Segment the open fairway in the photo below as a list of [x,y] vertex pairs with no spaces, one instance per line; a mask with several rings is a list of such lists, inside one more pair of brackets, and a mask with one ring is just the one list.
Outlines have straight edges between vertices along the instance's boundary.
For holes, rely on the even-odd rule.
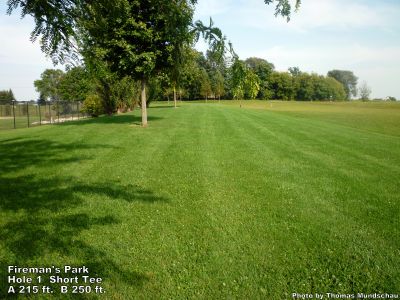
[[[156,102],[149,111],[149,128],[140,128],[139,111],[123,115],[24,129],[0,131],[0,258],[1,298],[6,295],[7,266],[88,266],[91,275],[103,278],[107,299],[183,299],[190,298],[213,299],[237,298],[244,299],[290,299],[293,292],[304,293],[400,293],[400,105],[396,103],[292,103],[255,101],[243,103],[245,108],[238,108],[238,102],[209,103],[183,103],[176,109]],[[85,294],[82,298],[95,298],[95,294]]]

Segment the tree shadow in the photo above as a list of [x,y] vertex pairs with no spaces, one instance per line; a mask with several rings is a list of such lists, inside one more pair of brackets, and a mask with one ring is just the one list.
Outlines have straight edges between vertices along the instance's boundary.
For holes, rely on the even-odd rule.
[[[141,124],[141,116],[140,114],[136,115],[132,114],[120,114],[122,115],[102,116],[98,117],[65,122],[57,124],[55,124],[61,126],[74,125],[78,125],[99,124],[130,124],[128,123],[135,124]],[[164,118],[149,115],[148,117],[148,121],[158,121]]]
[[[111,255],[87,241],[79,239],[80,233],[101,226],[106,228],[124,222],[114,211],[87,213],[80,211],[88,201],[95,199],[105,199],[106,201],[151,203],[156,202],[167,202],[168,199],[156,195],[151,191],[132,184],[124,184],[113,180],[90,182],[54,171],[71,163],[83,162],[91,159],[91,153],[98,149],[112,146],[100,144],[91,144],[59,143],[49,140],[26,138],[18,138],[0,141],[0,215],[2,219],[0,223],[0,298],[17,297],[7,294],[7,266],[38,267],[51,257],[59,257],[58,262],[78,261],[88,267],[92,276],[96,274],[106,280],[117,282],[121,281],[131,286],[140,287],[149,279],[146,274],[123,269]],[[74,298],[86,298],[86,296],[73,294]],[[53,174],[45,174],[50,170]]]
[[[150,110],[154,108],[155,109],[171,109],[175,108],[173,104],[173,103],[169,105],[162,106],[156,105],[158,106],[153,106],[149,107]],[[178,106],[179,108],[179,105]]]

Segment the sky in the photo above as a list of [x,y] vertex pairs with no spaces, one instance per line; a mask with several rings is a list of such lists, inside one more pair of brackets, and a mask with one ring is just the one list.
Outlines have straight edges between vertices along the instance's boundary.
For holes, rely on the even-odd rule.
[[[265,5],[263,0],[198,0],[194,19],[208,23],[210,17],[232,43],[240,58],[257,57],[263,58],[273,63],[277,71],[286,71],[290,67],[298,66],[303,71],[326,75],[328,71],[333,69],[350,70],[359,78],[359,85],[365,80],[372,90],[372,97],[381,98],[392,96],[400,99],[400,21],[400,0],[303,0],[299,11],[293,14],[289,23],[281,17],[274,17],[274,7]],[[6,15],[6,5],[3,1],[0,5],[0,90],[11,88],[18,101],[29,100],[38,98],[32,82],[40,78],[40,74],[47,68],[54,68],[50,60],[41,52],[39,43],[32,43],[29,38],[34,25],[32,18],[26,17],[22,20],[17,12],[10,16]],[[199,50],[205,50],[204,44],[200,43],[197,46]],[[63,69],[62,65],[57,67]]]

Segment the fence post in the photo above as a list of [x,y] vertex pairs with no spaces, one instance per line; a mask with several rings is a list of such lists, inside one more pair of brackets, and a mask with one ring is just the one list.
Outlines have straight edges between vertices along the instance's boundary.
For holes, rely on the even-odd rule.
[[57,100],[56,104],[57,102],[57,109],[58,123],[60,123],[60,119],[59,108],[59,101]]
[[51,114],[50,101],[48,104],[49,111],[50,123],[51,125],[52,123],[52,118]]
[[16,129],[16,125],[15,114],[15,100],[12,101],[13,109],[13,117],[14,125],[14,129]]
[[29,102],[26,102],[27,114],[28,128],[30,127],[29,112]]
[[39,124],[42,125],[41,122],[41,110],[40,103],[38,103],[37,108],[38,106],[39,114]]
[[80,106],[80,102],[78,102],[77,105],[78,121],[79,120],[79,116]]

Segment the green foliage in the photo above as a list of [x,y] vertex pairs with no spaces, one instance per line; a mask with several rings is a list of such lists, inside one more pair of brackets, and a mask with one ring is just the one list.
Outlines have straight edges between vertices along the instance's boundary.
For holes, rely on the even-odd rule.
[[44,105],[46,104],[46,100],[42,93],[40,93],[37,102],[39,105]]
[[290,67],[288,70],[289,73],[294,77],[301,75],[302,73],[299,68],[300,67]]
[[326,98],[325,96],[325,99],[334,100],[346,100],[346,92],[342,84],[335,79],[330,77],[327,77],[324,79],[326,84],[328,88],[328,94]]
[[1,90],[0,93],[0,101],[4,103],[8,103],[14,101],[12,100],[16,100],[13,93],[11,89],[7,90]]
[[82,66],[78,67],[75,67],[67,71],[61,78],[58,85],[58,92],[61,98],[65,101],[78,101],[83,102],[91,91],[93,90],[93,82],[90,77],[86,69]]
[[217,70],[214,75],[213,80],[213,89],[214,93],[219,99],[224,95],[225,91],[225,80],[223,76],[219,70]]
[[46,0],[42,1],[32,0],[7,0],[8,8],[7,13],[10,14],[19,7],[21,8],[21,16],[31,15],[35,21],[35,26],[31,34],[31,40],[34,41],[40,36],[41,50],[52,58],[54,63],[69,63],[78,60],[77,51],[74,41],[77,37],[76,25],[80,17],[85,12],[85,1],[73,0],[62,0],[54,1]]
[[88,95],[83,104],[82,111],[92,116],[93,117],[97,117],[102,114],[104,113],[104,109],[103,102],[99,95],[95,94],[90,94],[92,95]]
[[358,78],[354,75],[352,71],[342,70],[333,70],[328,72],[327,76],[335,78],[336,80],[342,84],[343,84],[346,94],[346,99],[348,100],[353,96],[355,97],[357,94],[357,84]]
[[[194,34],[194,42],[198,42],[200,35],[201,35],[205,41],[209,44],[210,51],[209,51],[214,61],[220,64],[223,60],[226,50],[226,37],[222,33],[220,29],[214,26],[213,20],[210,17],[210,21],[208,26],[204,24],[201,20],[198,20],[191,26],[192,28],[191,32]],[[229,42],[229,49],[232,55],[237,56],[234,52],[231,44]]]
[[64,71],[57,69],[46,69],[41,75],[41,80],[35,80],[34,83],[37,92],[38,92],[47,100],[54,101],[63,99],[60,92],[60,83],[64,75]]
[[307,73],[303,73],[299,75],[295,78],[295,80],[297,89],[296,90],[296,99],[302,101],[304,101],[315,100],[314,93],[314,83],[311,79],[311,76]]
[[397,101],[396,97],[390,96],[388,96],[387,99],[389,101]]
[[[21,16],[31,15],[36,23],[31,35],[31,39],[35,40],[40,37],[42,51],[53,58],[54,63],[71,63],[80,59],[77,54],[81,51],[82,36],[89,31],[89,35],[98,40],[102,33],[106,33],[103,49],[110,45],[114,50],[127,51],[119,67],[113,66],[127,76],[126,67],[134,62],[136,75],[141,76],[166,63],[167,54],[173,53],[188,39],[198,38],[200,34],[207,40],[214,53],[223,53],[227,47],[225,45],[225,38],[220,30],[214,27],[211,18],[209,27],[198,21],[192,24],[193,7],[197,0],[175,1],[149,0],[143,1],[118,0],[110,2],[105,0],[94,1],[84,0],[63,0],[53,1],[45,0],[41,1],[33,0],[7,0],[8,8],[7,13],[11,14],[16,8],[20,7],[22,11]],[[281,15],[290,19],[292,8],[288,0],[263,0],[268,5],[276,1],[275,15]],[[301,1],[297,0],[294,8],[298,9]],[[229,48],[232,55],[236,57],[230,43]],[[145,46],[136,48],[135,44]],[[114,60],[110,55],[109,60]],[[155,35],[154,31],[160,33]],[[113,42],[111,36],[115,37]]]
[[192,18],[193,10],[191,5],[185,1],[168,1],[158,0],[136,1],[118,0],[109,3],[93,2],[90,6],[90,15],[84,25],[88,33],[89,45],[92,52],[101,53],[102,59],[107,62],[113,72],[117,73],[122,77],[128,76],[140,80],[144,78],[148,79],[158,71],[169,70],[173,68],[177,52],[184,42],[189,42],[191,37],[188,30]]
[[251,70],[258,76],[261,81],[267,81],[273,72],[275,68],[275,66],[271,63],[264,59],[255,57],[250,57],[245,60],[245,64],[247,68]]
[[[292,4],[291,6],[290,0],[264,0],[264,2],[268,5],[274,2],[276,2],[275,16],[281,15],[282,16],[287,18],[287,21],[289,21],[291,16],[292,8]],[[295,3],[295,10],[296,10],[300,7],[301,3],[301,0],[296,0]]]
[[272,73],[273,73],[275,68],[273,64],[264,59],[259,58],[255,57],[252,57],[245,60],[246,67],[251,70],[259,77],[260,81],[260,87],[259,92],[257,96],[257,98],[262,99],[269,99],[271,95],[268,89],[268,82]]
[[252,100],[256,98],[259,92],[260,88],[260,80],[258,76],[253,71],[248,69],[247,71],[246,69],[245,88],[245,95],[247,95]]
[[212,92],[212,88],[209,76],[207,72],[203,67],[200,71],[200,94],[206,99],[210,96]]
[[316,100],[320,101],[329,100],[345,100],[346,96],[345,91],[343,85],[333,78],[331,77],[326,77],[316,74],[301,73],[301,74],[294,77],[293,78],[296,90],[296,100],[305,101]]
[[231,81],[230,83],[231,87],[232,94],[234,99],[241,99],[244,97],[246,80],[247,71],[244,62],[239,60],[240,59],[236,59],[230,69]]
[[291,75],[289,73],[285,72],[275,72],[270,76],[269,89],[272,94],[272,99],[281,100],[293,100],[295,91]]

